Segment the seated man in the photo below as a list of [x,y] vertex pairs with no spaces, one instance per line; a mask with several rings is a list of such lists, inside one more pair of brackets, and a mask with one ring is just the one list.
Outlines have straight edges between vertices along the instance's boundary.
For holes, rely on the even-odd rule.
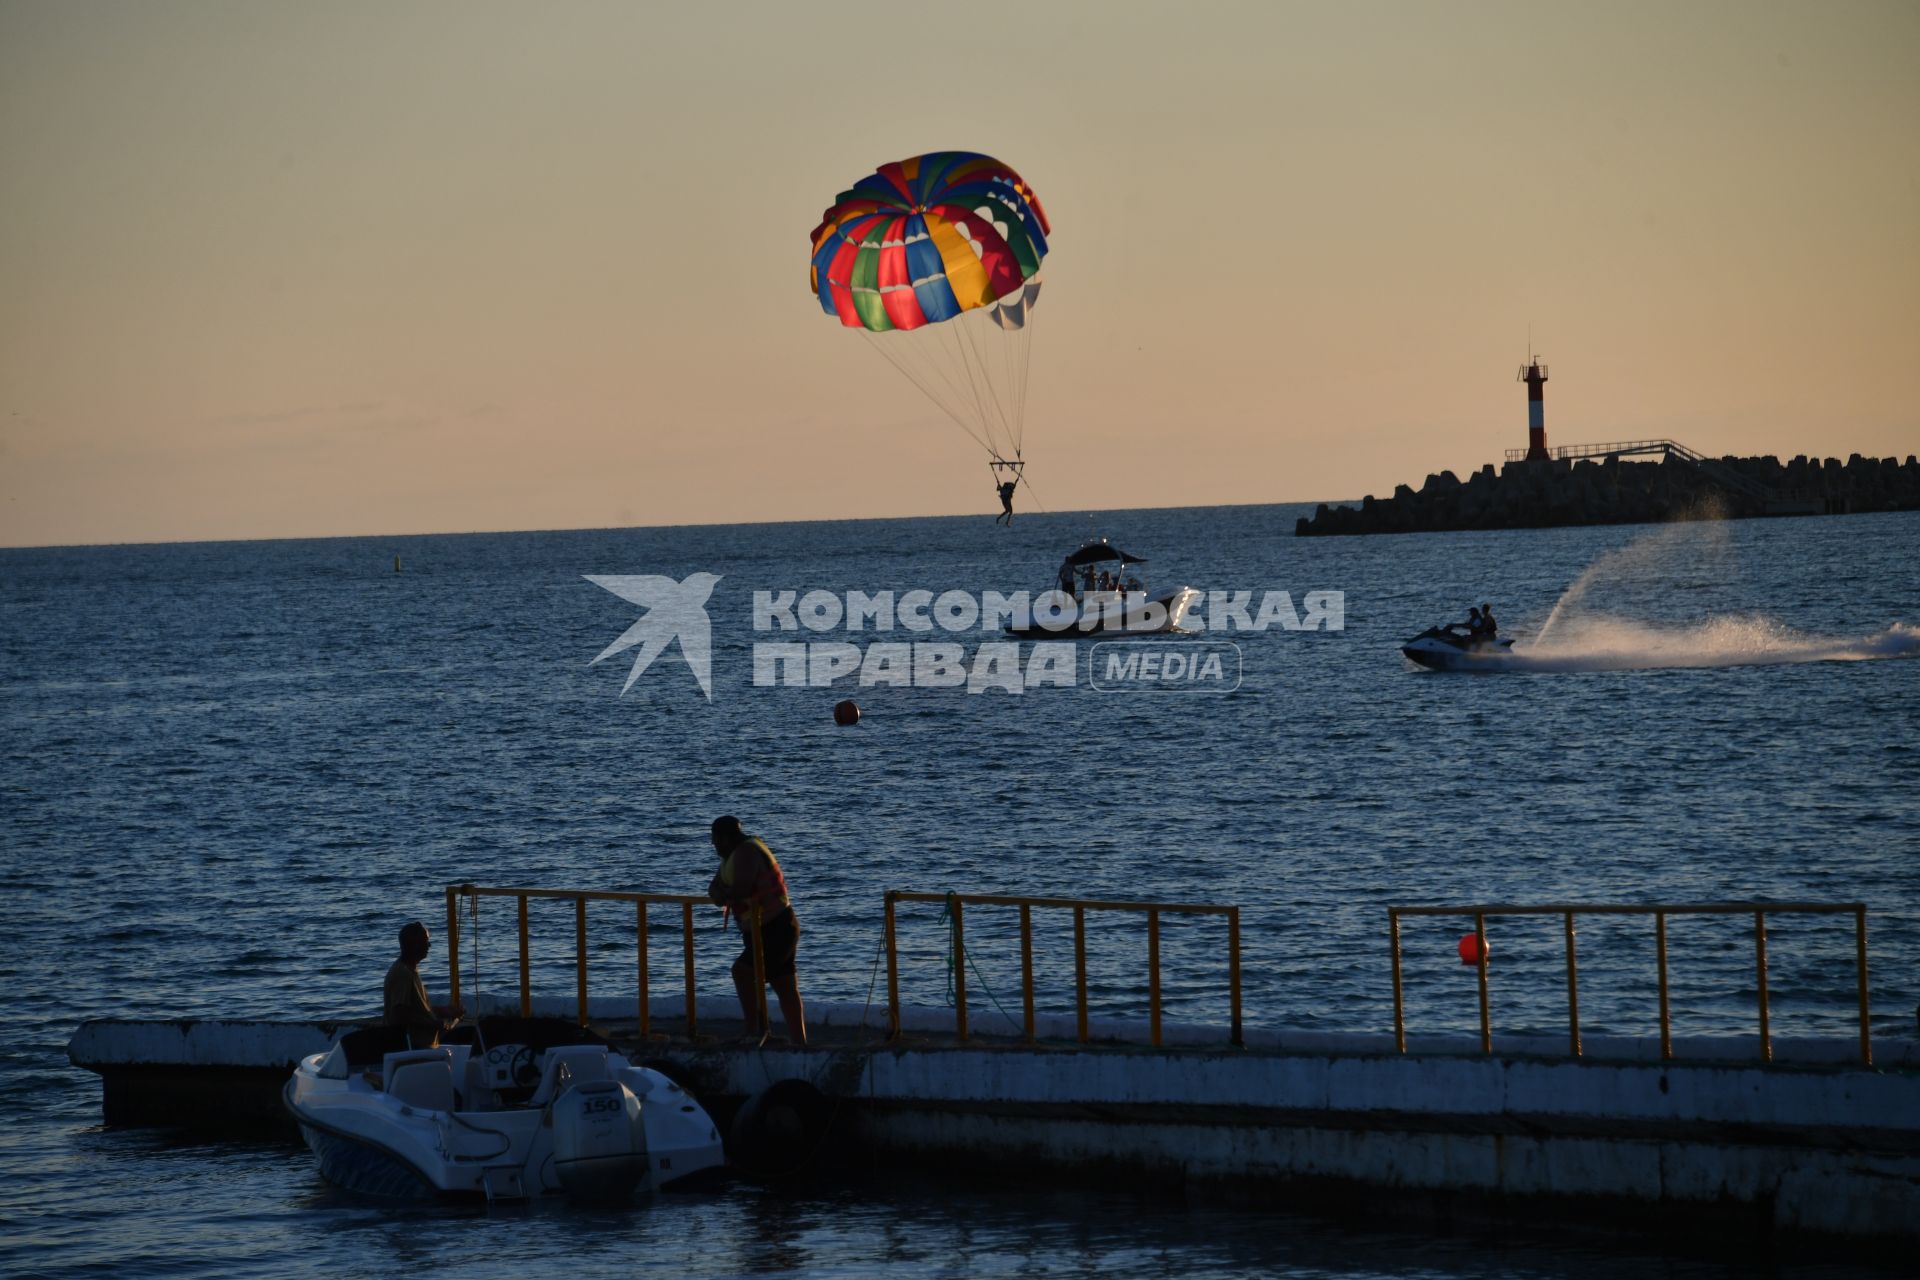
[[1496,638],[1498,627],[1490,603],[1483,602],[1480,612],[1482,630],[1480,634],[1487,640],[1491,641]]
[[430,934],[422,922],[412,921],[401,928],[399,936],[400,955],[386,973],[383,991],[383,1021],[387,1026],[404,1028],[411,1049],[437,1048],[442,1032],[450,1030],[459,1022],[461,1012],[457,1007],[441,1009],[431,1006],[417,968],[430,949]]

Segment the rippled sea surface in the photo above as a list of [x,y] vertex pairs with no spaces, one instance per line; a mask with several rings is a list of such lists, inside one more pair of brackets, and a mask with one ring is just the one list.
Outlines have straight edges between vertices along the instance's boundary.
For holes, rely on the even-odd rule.
[[[0,1267],[13,1274],[368,1274],[427,1264],[520,1273],[559,1255],[574,1274],[1053,1274],[1525,1275],[1708,1268],[1555,1237],[1486,1239],[1358,1232],[1303,1219],[1095,1191],[1021,1192],[904,1184],[724,1189],[628,1211],[396,1212],[327,1190],[299,1147],[194,1143],[99,1125],[98,1083],[65,1064],[65,1040],[89,1016],[309,1016],[372,1011],[400,921],[439,921],[449,881],[700,892],[713,868],[706,823],[732,811],[781,853],[804,921],[803,986],[814,999],[866,998],[887,888],[1239,903],[1243,907],[1247,1019],[1256,1026],[1378,1031],[1391,1026],[1387,903],[1809,901],[1869,904],[1876,1036],[1912,1037],[1920,978],[1920,515],[1351,539],[1293,539],[1294,507],[1108,513],[1096,528],[1151,561],[1152,585],[1346,594],[1344,630],[1234,632],[1245,674],[1234,692],[1106,693],[1079,686],[972,695],[953,689],[754,687],[755,641],[948,638],[753,631],[753,591],[1039,590],[1091,526],[1085,515],[958,519],[0,551],[0,837],[10,1028],[0,1043]],[[631,654],[588,665],[640,612],[582,575],[713,573],[711,703],[672,649],[621,697]],[[1847,1035],[1856,1016],[1851,922],[1779,916],[1769,930],[1775,1035]],[[1676,1033],[1742,1033],[1755,1019],[1751,921],[1700,919],[1671,925]],[[1645,1034],[1655,1029],[1651,928],[1628,918],[1581,925],[1583,1029]],[[1496,1028],[1553,1031],[1565,1025],[1559,923],[1494,923]],[[1542,663],[1527,673],[1459,677],[1412,671],[1397,643],[1485,598]],[[1463,920],[1407,928],[1408,1018],[1413,1030],[1465,1030],[1478,1018],[1471,973],[1453,955]],[[1169,920],[1163,945],[1169,1015],[1216,1022],[1226,1017],[1223,929]],[[1136,1017],[1146,1010],[1144,926],[1096,917],[1088,939],[1097,1013]],[[937,911],[903,910],[904,999],[937,1005],[945,984]],[[1018,999],[1012,920],[982,908],[967,919],[988,1001]],[[632,921],[614,911],[593,925],[595,991],[631,991]],[[1036,920],[1042,1009],[1071,1009],[1070,925]],[[567,991],[571,914],[563,907],[535,919],[536,990]],[[482,913],[478,962],[484,987],[509,974],[511,920]],[[699,937],[704,990],[723,990],[730,950],[716,930]],[[866,714],[856,728],[835,728],[832,703],[853,696]],[[655,945],[677,954],[675,924],[658,920]]]

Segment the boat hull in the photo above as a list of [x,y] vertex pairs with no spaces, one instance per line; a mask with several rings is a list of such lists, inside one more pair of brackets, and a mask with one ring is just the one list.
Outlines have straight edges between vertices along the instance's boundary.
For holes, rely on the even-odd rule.
[[306,1144],[316,1157],[321,1175],[331,1184],[354,1193],[376,1198],[409,1201],[431,1200],[444,1193],[432,1185],[425,1174],[397,1155],[364,1139],[355,1138],[303,1121],[298,1125]]
[[1408,660],[1428,670],[1443,671],[1493,672],[1512,668],[1512,640],[1498,640],[1491,643],[1467,643],[1439,634],[1437,629],[1415,637],[1403,645],[1400,651]]
[[1179,633],[1184,630],[1183,624],[1201,599],[1201,593],[1190,587],[1184,587],[1135,604],[1127,604],[1117,592],[1095,592],[1079,603],[1079,614],[1057,629],[1036,625],[1007,629],[1007,634],[1023,640],[1064,640],[1087,637],[1109,638],[1118,634],[1135,635]]

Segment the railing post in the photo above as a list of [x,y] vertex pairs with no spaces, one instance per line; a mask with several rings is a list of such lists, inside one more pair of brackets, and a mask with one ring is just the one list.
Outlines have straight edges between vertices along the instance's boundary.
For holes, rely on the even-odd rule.
[[692,1040],[696,1037],[697,1028],[694,937],[693,913],[694,907],[693,901],[684,901],[682,906],[683,942],[685,985],[685,1009],[688,1039]]
[[884,901],[884,936],[887,962],[888,984],[888,1040],[894,1040],[901,1034],[896,939],[896,900],[893,891],[887,891]]
[[1570,1052],[1575,1057],[1582,1056],[1583,1049],[1580,1032],[1577,981],[1577,954],[1574,912],[1565,912],[1565,943],[1566,947],[1570,1029]]
[[1150,1036],[1152,1045],[1157,1048],[1161,1046],[1160,932],[1159,927],[1159,913],[1157,909],[1148,909],[1148,921]]
[[968,1037],[968,1029],[966,1003],[963,903],[958,894],[949,894],[951,921],[951,937],[956,1019],[956,1039],[964,1043]]
[[1075,905],[1074,910],[1076,990],[1077,1008],[1077,1035],[1080,1043],[1087,1043],[1089,1039],[1087,983],[1085,944],[1085,907]]
[[1242,1019],[1241,988],[1239,911],[1237,906],[1228,908],[1229,949],[1230,955],[1230,991],[1231,1043],[1237,1046],[1244,1046],[1244,1037]]
[[1476,934],[1478,942],[1477,971],[1480,1011],[1482,1049],[1484,1053],[1492,1054],[1488,981],[1488,965],[1489,957],[1484,913],[1475,913]]
[[647,905],[646,901],[637,901],[636,907],[637,1001],[637,1024],[639,1037],[644,1040],[650,1033],[649,960],[648,956],[649,944]]
[[1670,1004],[1668,974],[1666,912],[1660,911],[1655,913],[1657,954],[1661,1060],[1670,1060],[1673,1056],[1670,1017]]
[[530,1018],[532,1014],[530,979],[530,959],[528,909],[527,895],[517,895],[518,913],[519,975],[521,1016]]
[[1025,1036],[1029,1043],[1035,1042],[1036,1036],[1035,1002],[1033,976],[1033,960],[1030,904],[1022,903],[1020,907],[1020,922],[1022,957],[1023,997]]
[[447,920],[447,940],[450,1004],[457,1007],[461,1002],[459,955],[460,938],[457,900],[458,886],[447,886],[445,890],[445,900]]
[[1769,1022],[1769,999],[1766,944],[1765,911],[1755,911],[1755,936],[1758,991],[1759,1029],[1762,1062],[1771,1062],[1772,1056]]
[[1862,1065],[1872,1066],[1872,1052],[1869,1009],[1866,909],[1863,904],[1855,908],[1857,968],[1861,1057]]
[[586,898],[579,896],[575,898],[576,936],[576,965],[578,1016],[579,1024],[584,1027],[588,1024],[587,988],[586,916]]
[[770,1035],[770,1024],[766,994],[767,979],[762,930],[762,907],[757,901],[750,905],[750,922],[752,934],[751,946],[753,962],[753,974],[756,991],[756,1010],[759,1021],[759,1033],[763,1041]]
[[1401,945],[1399,913],[1395,908],[1389,906],[1390,944],[1395,1043],[1397,1052],[1404,1054],[1406,1050]]

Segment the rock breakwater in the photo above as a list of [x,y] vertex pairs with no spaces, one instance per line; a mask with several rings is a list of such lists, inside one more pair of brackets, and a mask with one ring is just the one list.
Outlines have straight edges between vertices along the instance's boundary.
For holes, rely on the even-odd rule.
[[1320,505],[1312,517],[1297,520],[1296,535],[1307,536],[1471,530],[1649,522],[1703,517],[1720,518],[1920,510],[1920,461],[1852,456],[1845,462],[1799,456],[1784,464],[1775,456],[1709,459],[1685,454],[1677,448],[1657,461],[1635,461],[1621,457],[1508,462],[1497,471],[1491,463],[1462,481],[1451,470],[1428,476],[1419,490],[1400,484],[1389,498],[1366,497],[1358,507]]

